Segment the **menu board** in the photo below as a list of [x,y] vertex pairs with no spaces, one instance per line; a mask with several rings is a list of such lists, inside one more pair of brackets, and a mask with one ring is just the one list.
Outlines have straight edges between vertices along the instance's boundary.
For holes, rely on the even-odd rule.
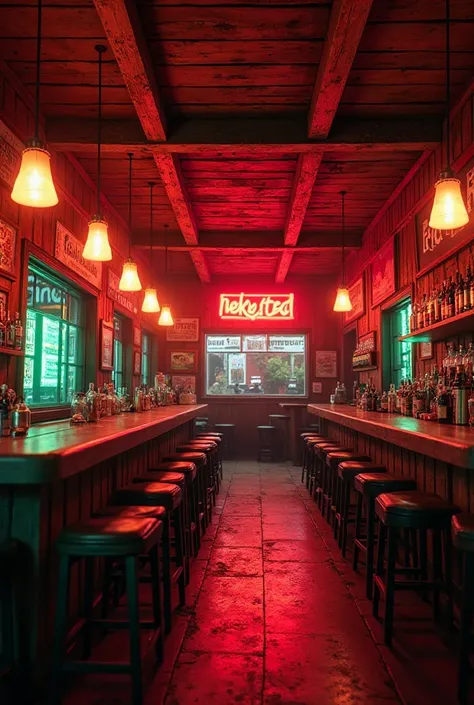
[[299,352],[304,353],[305,349],[305,338],[303,335],[295,336],[275,336],[269,335],[269,351],[272,352],[293,353],[297,353]]
[[244,335],[242,341],[242,348],[243,352],[267,352],[267,335]]
[[207,352],[241,352],[241,336],[208,335],[206,339],[206,348]]

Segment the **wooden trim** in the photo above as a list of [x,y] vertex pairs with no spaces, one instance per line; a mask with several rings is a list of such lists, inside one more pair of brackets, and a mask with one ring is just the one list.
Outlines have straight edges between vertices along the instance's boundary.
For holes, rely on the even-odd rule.
[[[322,159],[323,154],[301,154],[298,158],[297,164],[284,232],[284,241],[286,246],[293,246],[297,243],[304,220],[313,189],[316,178]],[[282,262],[285,258],[282,254]]]
[[190,255],[196,269],[196,271],[200,279],[203,284],[209,284],[211,281],[211,276],[209,268],[203,252],[202,250],[191,250]]

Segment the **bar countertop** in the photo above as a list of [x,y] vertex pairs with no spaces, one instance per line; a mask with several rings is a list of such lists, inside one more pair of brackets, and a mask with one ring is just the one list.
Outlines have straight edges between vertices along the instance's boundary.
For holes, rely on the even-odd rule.
[[52,482],[58,479],[64,479],[165,433],[191,420],[207,409],[206,403],[196,405],[163,407],[141,413],[127,413],[101,419],[99,422],[70,427],[69,420],[43,424],[30,428],[28,436],[23,438],[1,438],[0,443],[0,484],[39,484]]
[[435,422],[419,420],[411,417],[374,412],[367,412],[351,406],[324,404],[308,404],[308,411],[313,414],[356,431],[399,446],[408,450],[443,461],[449,464],[469,469],[474,469],[474,430],[467,426],[462,427],[458,426],[439,424]]

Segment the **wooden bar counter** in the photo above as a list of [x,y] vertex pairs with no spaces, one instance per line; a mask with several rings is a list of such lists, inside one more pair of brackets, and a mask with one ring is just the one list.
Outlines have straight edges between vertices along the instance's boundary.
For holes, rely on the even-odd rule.
[[[17,590],[20,608],[18,657],[25,673],[38,675],[48,666],[56,592],[57,560],[54,546],[61,529],[68,524],[89,517],[108,502],[114,490],[126,484],[136,475],[144,472],[183,441],[191,437],[193,419],[207,409],[207,405],[165,407],[141,413],[124,414],[102,419],[99,423],[70,427],[68,420],[32,427],[27,438],[0,439],[0,540],[12,538],[18,541],[19,551]],[[84,582],[82,566],[77,563],[72,572],[70,612],[74,619]]]

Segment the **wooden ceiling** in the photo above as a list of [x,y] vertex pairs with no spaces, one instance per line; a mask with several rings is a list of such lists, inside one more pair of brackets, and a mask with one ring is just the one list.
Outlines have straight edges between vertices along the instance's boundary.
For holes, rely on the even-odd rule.
[[[269,275],[282,282],[287,275],[337,274],[340,261],[340,189],[347,190],[347,244],[357,247],[365,230],[400,182],[440,140],[445,92],[444,53],[444,0],[298,0],[228,0],[44,0],[41,105],[48,142],[54,149],[71,152],[94,180],[96,171],[97,66],[94,45],[100,42],[108,47],[104,72],[104,132],[103,191],[112,205],[127,219],[128,200],[128,151],[134,154],[133,203],[133,239],[137,247],[149,247],[149,182],[154,180],[154,262],[158,271],[163,265],[164,224],[169,224],[170,268],[178,274],[199,276],[206,283],[214,276]],[[35,64],[36,0],[0,1],[0,55],[30,90],[34,90]],[[452,4],[452,69],[453,101],[474,76],[474,0],[455,0]]]

